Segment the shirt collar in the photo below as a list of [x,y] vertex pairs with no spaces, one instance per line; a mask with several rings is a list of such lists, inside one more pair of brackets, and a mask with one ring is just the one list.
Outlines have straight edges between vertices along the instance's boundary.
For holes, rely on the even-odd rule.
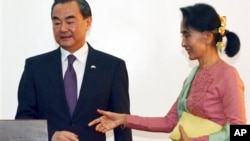
[[[86,42],[85,43],[85,44],[75,52],[73,54],[77,59],[78,61],[83,62],[87,55],[89,47],[88,46]],[[65,48],[60,47],[61,53],[61,58],[63,62],[66,61],[67,61],[67,56],[71,54],[71,53],[64,49]]]

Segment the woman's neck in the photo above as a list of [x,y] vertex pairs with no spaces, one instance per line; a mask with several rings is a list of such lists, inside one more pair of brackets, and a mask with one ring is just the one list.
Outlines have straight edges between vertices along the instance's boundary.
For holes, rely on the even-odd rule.
[[214,64],[218,61],[220,60],[219,56],[215,55],[217,56],[210,57],[206,59],[200,59],[199,62],[199,69],[206,69],[213,65]]

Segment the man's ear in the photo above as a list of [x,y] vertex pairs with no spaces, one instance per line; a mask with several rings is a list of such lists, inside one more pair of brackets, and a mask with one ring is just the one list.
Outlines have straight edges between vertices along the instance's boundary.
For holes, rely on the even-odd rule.
[[86,23],[87,29],[88,31],[91,27],[92,23],[92,16],[86,18]]

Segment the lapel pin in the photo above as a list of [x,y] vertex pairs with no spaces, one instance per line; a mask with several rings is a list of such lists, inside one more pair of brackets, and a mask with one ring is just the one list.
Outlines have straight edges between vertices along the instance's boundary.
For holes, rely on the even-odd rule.
[[96,69],[96,66],[95,65],[91,65],[90,68],[92,69]]

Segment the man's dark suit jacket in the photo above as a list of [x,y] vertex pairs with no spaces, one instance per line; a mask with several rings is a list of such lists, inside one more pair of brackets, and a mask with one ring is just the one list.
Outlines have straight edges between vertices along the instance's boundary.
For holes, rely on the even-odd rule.
[[[105,134],[95,131],[95,127],[88,127],[88,122],[100,116],[96,110],[101,109],[122,113],[130,113],[129,107],[128,76],[126,66],[124,61],[118,58],[96,50],[94,49],[88,44],[89,48],[89,52],[87,58],[86,66],[80,92],[79,98],[74,112],[71,118],[67,105],[64,89],[62,69],[60,48],[50,52],[26,59],[24,71],[19,84],[18,93],[18,107],[15,119],[46,119],[48,122],[48,126],[49,140],[50,140],[55,131],[67,130],[76,133],[81,141],[105,141]],[[132,141],[131,130],[118,127],[114,131],[115,141]]]

